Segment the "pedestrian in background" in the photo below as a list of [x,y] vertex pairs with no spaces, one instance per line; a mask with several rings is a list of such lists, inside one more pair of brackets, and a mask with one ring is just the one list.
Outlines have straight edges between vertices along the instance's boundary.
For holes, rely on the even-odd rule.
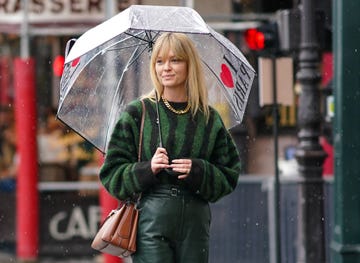
[[[150,72],[154,87],[153,91],[142,98],[145,105],[145,120],[140,162],[138,162],[139,131],[142,112],[142,104],[140,99],[130,103],[120,117],[114,129],[100,174],[100,179],[107,190],[114,196],[121,200],[131,198],[135,195],[141,193],[139,223],[137,241],[137,250],[133,256],[133,262],[170,263],[195,263],[208,262],[209,248],[209,233],[211,217],[209,202],[215,202],[235,189],[240,171],[239,154],[233,141],[216,110],[208,105],[207,89],[201,62],[193,43],[186,35],[179,33],[163,33],[158,39],[153,47],[150,65]],[[159,147],[159,134],[157,120],[156,100],[158,97],[160,120],[163,138],[163,147]]]
[[15,121],[14,116],[13,107],[5,106],[1,105],[0,108],[0,191],[11,192],[15,190],[16,184],[17,171],[18,163],[18,157],[16,149]]

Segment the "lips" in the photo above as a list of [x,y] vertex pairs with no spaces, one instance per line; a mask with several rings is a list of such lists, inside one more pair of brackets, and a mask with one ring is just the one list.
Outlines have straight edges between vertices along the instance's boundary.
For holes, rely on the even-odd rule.
[[173,75],[165,75],[161,77],[163,78],[162,79],[166,80],[171,79],[175,76]]

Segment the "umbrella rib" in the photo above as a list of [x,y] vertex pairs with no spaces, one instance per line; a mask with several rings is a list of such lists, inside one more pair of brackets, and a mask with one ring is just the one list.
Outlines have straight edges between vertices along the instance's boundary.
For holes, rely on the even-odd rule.
[[147,31],[149,30],[145,31],[145,33],[146,35],[149,40],[149,48],[151,52],[154,44],[155,37],[156,38],[160,33],[161,32],[157,31],[154,37],[152,36],[151,31]]
[[130,48],[144,45],[144,46],[149,44],[145,43],[142,43],[144,44],[138,44],[130,45],[122,47],[116,48],[110,48],[105,51],[116,51],[124,49],[126,49]]
[[[144,45],[151,46],[153,42],[153,38],[151,36],[151,32],[149,31],[142,31],[141,33],[145,33],[146,37],[147,38],[143,38],[137,35],[141,35],[140,34],[140,33],[136,35],[126,32],[123,33],[127,35],[131,38],[132,37],[142,41],[146,43],[135,43],[135,44],[122,47],[115,48],[111,47],[110,49],[110,47],[105,50],[106,52],[109,51],[115,51],[129,48],[136,47]],[[125,41],[123,40],[120,41],[112,45],[113,46],[119,43]]]
[[[137,35],[136,35],[126,32],[124,33],[126,34],[140,40],[145,42],[147,43],[150,50],[152,50],[152,47],[154,43],[154,39],[161,33],[158,31],[145,30],[144,33],[145,33],[145,37],[141,37]],[[151,32],[156,32],[155,35],[156,36],[152,36]]]
[[125,32],[127,35],[135,38],[145,42],[146,43],[135,43],[135,44],[122,47],[114,48],[110,48],[106,50],[106,52],[111,51],[116,51],[130,48],[134,47],[145,46],[145,45],[149,47],[151,51],[153,40],[159,33],[158,32],[154,38],[151,36],[151,32],[145,30],[146,38],[138,37],[140,36],[135,35]]
[[150,42],[151,44],[152,39],[149,38],[146,30],[145,33],[148,39],[140,37],[137,35],[132,34],[127,32],[125,32],[125,34],[140,40],[145,42],[149,44]]
[[[147,48],[147,47],[143,48],[136,56],[132,56],[131,60],[129,60],[129,62],[127,66],[128,69],[134,62],[135,64],[135,62],[144,52]],[[138,48],[134,51],[134,54],[137,52]]]

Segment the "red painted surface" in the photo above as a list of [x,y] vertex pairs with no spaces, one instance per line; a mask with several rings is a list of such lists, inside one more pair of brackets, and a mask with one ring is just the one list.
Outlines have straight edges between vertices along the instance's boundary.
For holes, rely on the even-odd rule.
[[35,61],[32,59],[25,59],[15,58],[14,64],[15,110],[15,117],[17,144],[17,152],[19,156],[19,162],[17,178],[16,208],[17,250],[17,258],[24,260],[29,260],[36,259],[38,255],[39,237],[39,195],[37,186],[38,180],[37,143],[36,139],[37,127],[35,74]]
[[[110,212],[112,210],[117,208],[119,203],[118,204],[118,200],[111,196],[104,187],[101,186],[100,188],[99,201],[102,213],[102,221],[101,219],[102,223],[104,220]],[[107,254],[103,254],[104,263],[119,263],[123,262],[121,258]],[[101,158],[100,162],[102,163],[103,162],[103,158]]]

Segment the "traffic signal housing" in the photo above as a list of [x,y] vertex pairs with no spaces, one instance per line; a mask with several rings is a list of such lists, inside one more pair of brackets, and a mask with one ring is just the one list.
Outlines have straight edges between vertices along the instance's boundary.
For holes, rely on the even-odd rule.
[[254,51],[261,52],[274,52],[278,50],[279,46],[278,34],[277,25],[275,22],[267,22],[256,28],[251,28],[247,29],[244,33],[244,38],[247,45],[249,49]]

